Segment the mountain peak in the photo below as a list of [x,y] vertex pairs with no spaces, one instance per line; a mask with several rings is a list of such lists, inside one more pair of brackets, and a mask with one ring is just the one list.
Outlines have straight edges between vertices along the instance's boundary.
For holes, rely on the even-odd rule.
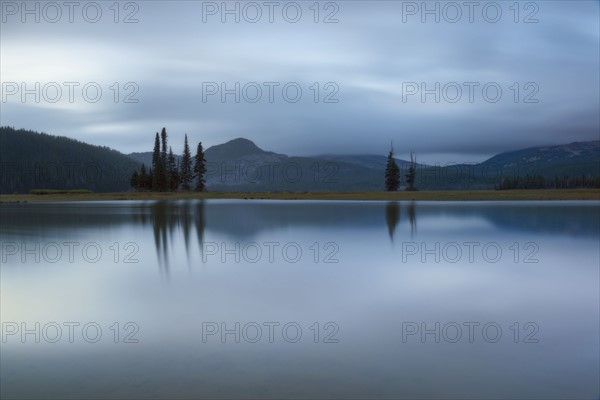
[[250,140],[245,138],[236,138],[225,143],[211,147],[206,151],[207,157],[209,156],[216,159],[220,159],[225,156],[229,159],[241,157],[253,154],[263,154],[267,153]]
[[236,148],[245,148],[251,150],[249,149],[256,151],[264,151],[258,147],[254,142],[248,139],[240,137],[229,141],[221,145]]

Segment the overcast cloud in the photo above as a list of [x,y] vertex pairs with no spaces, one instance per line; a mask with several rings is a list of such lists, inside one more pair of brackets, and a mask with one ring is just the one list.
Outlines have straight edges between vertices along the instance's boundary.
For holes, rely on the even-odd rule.
[[[431,14],[422,15],[423,2],[365,1],[320,2],[317,24],[314,1],[280,2],[273,8],[273,23],[269,22],[269,6],[262,2],[237,2],[241,21],[236,24],[234,15],[221,15],[222,2],[181,1],[141,1],[120,3],[117,17],[113,1],[76,2],[71,21],[66,3],[28,2],[26,6],[33,14],[24,14],[24,2],[1,2],[0,70],[2,85],[1,124],[68,136],[126,152],[151,150],[154,133],[166,125],[175,152],[180,152],[184,133],[208,147],[238,137],[250,138],[262,148],[292,155],[331,153],[385,153],[392,139],[401,158],[413,149],[423,162],[479,161],[498,152],[530,146],[599,139],[600,38],[598,1],[519,2],[479,2],[470,9],[465,2],[426,2],[428,8],[440,7],[440,22]],[[240,103],[235,103],[235,94],[228,94],[222,103],[220,92],[210,96],[205,91],[216,88],[209,82],[224,83],[231,90],[240,82]],[[95,88],[88,88],[89,99],[83,98],[82,87],[93,81],[103,90],[101,99],[92,104]],[[422,101],[419,84],[433,90],[439,81],[439,104],[431,93]],[[36,103],[35,94],[22,95],[22,83],[32,90],[40,82],[40,101]],[[263,13],[257,23],[245,21],[256,16],[256,3]],[[56,88],[50,82],[60,85],[63,96],[55,102]],[[297,86],[303,91],[301,100],[292,102]],[[87,22],[96,19],[96,3],[103,14],[96,23]],[[298,22],[292,24],[298,6],[303,13]],[[257,87],[261,87],[262,97],[253,104]],[[74,82],[73,98],[64,82]],[[122,23],[128,15],[139,22]],[[503,95],[494,103],[498,86]],[[273,89],[273,101],[269,102],[269,84]],[[281,92],[284,85],[289,82],[287,96]],[[338,22],[322,22],[329,15]],[[126,95],[138,103],[124,103]],[[227,2],[227,7],[234,10],[236,2]],[[327,95],[338,103],[324,102]],[[452,24],[459,10],[463,16]],[[313,97],[319,87],[318,103]],[[118,102],[114,97],[119,86]]]

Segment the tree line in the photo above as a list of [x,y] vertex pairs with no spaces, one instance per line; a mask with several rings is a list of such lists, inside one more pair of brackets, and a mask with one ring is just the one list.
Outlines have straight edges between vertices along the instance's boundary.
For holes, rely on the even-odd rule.
[[143,163],[138,171],[134,171],[131,177],[131,188],[140,191],[154,191],[161,192],[190,191],[192,190],[201,192],[206,190],[205,182],[206,164],[203,147],[201,142],[198,143],[195,156],[192,160],[187,134],[185,135],[183,152],[181,156],[181,161],[177,160],[170,146],[167,148],[168,136],[165,128],[163,128],[160,134],[156,132],[152,157],[152,164],[149,170]]
[[568,176],[549,178],[539,175],[527,175],[523,177],[517,175],[512,177],[505,177],[496,189],[499,190],[524,189],[565,189],[588,188],[600,188],[600,176],[588,176],[584,175],[572,177],[573,176]]

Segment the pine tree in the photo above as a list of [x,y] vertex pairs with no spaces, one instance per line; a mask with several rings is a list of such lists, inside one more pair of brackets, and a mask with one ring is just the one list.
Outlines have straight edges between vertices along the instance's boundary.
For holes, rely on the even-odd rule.
[[151,179],[148,174],[146,168],[145,164],[142,164],[140,171],[139,180],[139,186],[140,190],[150,190],[151,188]]
[[391,146],[389,151],[385,173],[385,187],[387,191],[397,191],[400,184],[400,172],[394,158],[393,146]]
[[131,188],[135,190],[139,190],[139,175],[137,171],[134,171],[132,175],[130,180],[130,184]]
[[163,127],[161,133],[161,159],[164,165],[168,164],[167,163],[167,135],[166,128]]
[[152,158],[152,163],[151,168],[154,172],[152,178],[152,191],[159,191],[159,178],[157,173],[156,173],[159,169],[159,165],[161,164],[160,141],[158,132],[156,132],[155,140]]
[[167,164],[168,160],[167,151],[167,134],[166,129],[167,128],[163,127],[161,133],[161,166],[159,180],[160,184],[159,191],[167,191],[169,188],[169,175],[167,170],[168,168]]
[[192,160],[190,150],[188,143],[187,135],[186,133],[184,141],[184,148],[181,161],[180,172],[180,178],[183,190],[188,191],[192,188],[190,185],[192,181],[193,174],[192,173]]
[[[167,183],[166,164],[163,160],[163,157],[161,149],[161,143],[158,131],[155,136],[155,141],[152,158],[152,168],[153,172],[152,177],[152,191],[167,191]],[[164,135],[163,140],[164,138],[163,144],[167,145],[166,144],[166,132],[163,128]]]
[[169,187],[169,191],[176,191],[179,186],[179,176],[178,165],[174,155],[171,148],[169,148],[169,152],[167,160],[167,168]]
[[194,170],[193,168],[194,176],[196,182],[195,191],[205,191],[205,179],[204,175],[206,171],[205,159],[202,144],[203,143],[199,142],[197,148],[197,152],[195,157]]
[[407,186],[406,190],[411,191],[415,191],[416,189],[414,185],[415,184],[416,172],[416,157],[414,157],[412,151],[411,153],[411,160],[410,165],[407,171],[406,176]]
[[152,190],[152,184],[154,177],[153,169],[151,167],[148,171],[147,185],[146,185],[149,191]]

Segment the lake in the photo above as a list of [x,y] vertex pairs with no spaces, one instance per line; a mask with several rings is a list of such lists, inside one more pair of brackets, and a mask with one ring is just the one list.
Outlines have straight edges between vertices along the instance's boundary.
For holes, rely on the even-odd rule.
[[432,398],[527,399],[599,398],[600,355],[599,328],[600,202],[390,202],[227,200],[190,201],[134,201],[4,204],[0,206],[2,344],[0,377],[2,398]]

